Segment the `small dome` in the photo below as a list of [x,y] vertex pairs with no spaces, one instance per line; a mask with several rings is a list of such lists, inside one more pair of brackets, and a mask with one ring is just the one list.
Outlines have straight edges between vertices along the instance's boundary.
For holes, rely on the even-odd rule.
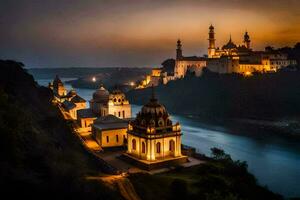
[[95,102],[102,103],[107,103],[109,99],[109,93],[102,85],[100,88],[96,90],[93,94],[93,99]]
[[172,123],[170,119],[169,120],[169,115],[165,107],[161,104],[160,104],[153,96],[148,103],[143,106],[141,110],[137,115],[135,122],[135,124],[140,126],[147,127],[163,127],[172,125]]

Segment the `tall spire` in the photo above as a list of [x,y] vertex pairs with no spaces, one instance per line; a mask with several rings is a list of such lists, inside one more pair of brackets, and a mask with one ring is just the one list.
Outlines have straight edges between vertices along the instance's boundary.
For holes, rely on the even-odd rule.
[[208,50],[208,57],[211,58],[215,55],[215,34],[213,25],[211,24],[209,27],[209,34],[208,32],[209,36],[208,41],[209,41]]
[[182,46],[181,41],[179,38],[177,41],[176,57],[176,59],[178,59],[182,58]]

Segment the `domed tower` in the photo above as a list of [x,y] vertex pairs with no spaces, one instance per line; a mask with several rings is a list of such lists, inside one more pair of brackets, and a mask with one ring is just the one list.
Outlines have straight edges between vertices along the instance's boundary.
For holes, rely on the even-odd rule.
[[[125,155],[137,161],[141,161],[141,164],[146,165],[147,168],[147,169],[152,168],[151,164],[159,163],[172,161],[172,162],[186,162],[186,157],[181,155],[181,137],[182,135],[179,123],[173,124],[167,111],[165,107],[157,101],[153,94],[149,102],[143,106],[141,110],[137,115],[135,120],[130,122],[128,126],[127,137],[128,135],[128,150]],[[144,161],[148,161],[147,165]]]
[[215,55],[215,37],[214,26],[212,25],[210,25],[209,30],[209,37],[208,41],[209,39],[208,52],[208,57],[211,58]]
[[102,116],[107,115],[107,111],[105,114],[104,111],[106,107],[107,109],[107,105],[109,98],[109,93],[102,85],[93,93],[93,97],[90,101],[90,107],[94,113]]
[[176,59],[178,59],[182,58],[182,45],[180,39],[178,39],[177,44],[176,55]]
[[120,90],[118,89],[114,89],[109,96],[108,107],[108,114],[110,114],[122,119],[127,118],[131,118],[131,106],[129,102],[126,98],[125,94]]
[[245,46],[246,46],[247,49],[250,49],[250,41],[251,43],[250,36],[248,34],[247,30],[244,35],[244,41],[243,41]]

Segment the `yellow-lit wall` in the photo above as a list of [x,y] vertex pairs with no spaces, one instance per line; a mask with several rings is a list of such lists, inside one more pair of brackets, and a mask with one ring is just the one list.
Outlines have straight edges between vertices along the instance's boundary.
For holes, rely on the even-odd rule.
[[127,137],[127,128],[120,129],[106,130],[100,130],[93,127],[93,133],[94,137],[98,144],[102,147],[112,147],[123,146],[124,144],[124,139],[128,138]]
[[57,88],[58,92],[57,90],[58,95],[63,96],[67,94],[67,92],[64,86],[58,86],[58,90]]
[[78,120],[80,127],[80,131],[85,131],[90,132],[91,130],[91,126],[96,118],[96,117],[94,118],[84,118],[78,119]]
[[108,114],[110,114],[122,119],[125,118],[131,118],[131,105],[129,104],[125,104],[127,105],[108,105]]
[[[181,137],[179,136],[172,136],[158,139],[154,139],[152,140],[138,137],[134,135],[132,135],[128,133],[128,153],[131,155],[140,159],[152,161],[157,160],[163,159],[165,157],[174,157],[181,156]],[[170,140],[173,140],[175,145],[174,146],[174,151],[170,151],[169,146],[170,148],[169,144]],[[160,153],[157,153],[156,143],[160,143],[161,149]],[[145,152],[142,152],[142,143],[145,143]],[[133,149],[133,140],[137,141],[136,142],[136,149]]]
[[159,69],[152,69],[152,76],[156,76],[157,77],[161,76],[161,71],[163,70]]
[[200,76],[202,74],[202,70],[205,66],[206,68],[206,61],[186,61],[176,60],[174,71],[174,76],[175,74],[176,78],[183,78],[185,75],[188,69],[189,69],[194,72],[196,76]]

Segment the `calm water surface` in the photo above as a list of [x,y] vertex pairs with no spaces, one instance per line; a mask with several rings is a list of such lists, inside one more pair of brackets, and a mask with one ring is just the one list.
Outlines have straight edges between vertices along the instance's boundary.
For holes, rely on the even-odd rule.
[[[208,155],[210,154],[210,148],[214,147],[218,147],[223,149],[232,156],[233,159],[237,159],[247,161],[250,170],[257,178],[261,185],[265,185],[273,191],[284,195],[287,197],[300,196],[300,144],[295,142],[281,139],[276,137],[260,138],[253,138],[228,133],[225,128],[215,127],[209,127],[195,119],[193,119],[177,115],[171,115],[173,122],[179,121],[181,125],[183,134],[183,143],[196,148],[198,152],[204,153]],[[94,91],[90,89],[76,89],[78,94],[86,100],[90,100]],[[133,117],[140,110],[141,106],[132,105],[132,109]],[[38,84],[47,86],[50,81],[49,79],[38,80]],[[66,84],[67,89],[71,89],[70,85]]]

